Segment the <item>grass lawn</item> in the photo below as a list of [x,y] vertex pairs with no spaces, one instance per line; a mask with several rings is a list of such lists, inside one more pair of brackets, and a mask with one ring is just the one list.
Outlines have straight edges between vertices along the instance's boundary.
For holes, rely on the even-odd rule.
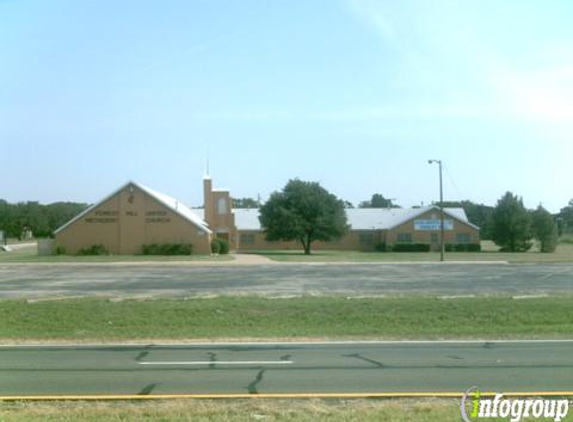
[[[405,422],[457,422],[461,420],[459,400],[411,399],[413,400],[354,400],[348,401],[334,400],[330,401],[318,400],[261,400],[221,401],[194,401],[190,400],[172,401],[159,401],[140,403],[115,403],[105,402],[87,403],[83,402],[39,403],[8,403],[0,404],[0,420],[4,422],[62,422],[79,421],[88,422],[101,421],[148,422],[155,421],[232,422],[241,421],[290,422],[314,422],[318,421],[341,422],[378,422],[382,421]],[[567,422],[573,421],[573,411],[562,421]],[[509,419],[488,418],[491,422],[506,421]],[[528,417],[524,422],[534,420]]]
[[231,255],[211,256],[207,255],[171,256],[139,255],[113,255],[91,256],[58,255],[42,256],[38,256],[36,246],[33,246],[14,250],[10,252],[0,252],[0,264],[5,263],[110,263],[133,262],[181,262],[204,261],[210,262],[229,261],[234,259]]
[[[301,250],[291,250],[287,251],[253,251],[248,253],[263,255],[274,261],[283,262],[386,262],[437,262],[441,259],[439,252],[408,253],[341,251],[315,251],[309,256],[305,256]],[[512,263],[573,263],[573,244],[560,244],[555,253],[540,253],[534,250],[526,253],[508,253],[498,252],[491,242],[483,242],[483,251],[472,253],[446,252],[446,261],[486,262],[505,261]]]
[[443,299],[427,297],[407,297],[350,299],[334,297],[306,297],[286,299],[274,299],[255,297],[222,297],[210,299],[172,300],[133,300],[117,301],[106,299],[74,299],[32,302],[21,300],[0,300],[0,341],[8,342],[27,341],[119,342],[133,340],[157,341],[211,339],[308,339],[503,339],[570,338],[573,331],[573,295],[532,299],[517,299],[498,297]]

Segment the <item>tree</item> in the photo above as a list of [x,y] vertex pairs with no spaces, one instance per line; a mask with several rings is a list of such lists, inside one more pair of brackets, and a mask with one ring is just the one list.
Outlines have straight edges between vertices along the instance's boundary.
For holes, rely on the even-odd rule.
[[573,199],[571,199],[566,207],[565,207],[560,210],[559,217],[562,222],[562,229],[563,233],[573,233]]
[[376,193],[372,195],[371,200],[363,201],[359,204],[359,208],[399,208],[398,206],[393,204],[392,199],[386,199],[382,194]]
[[88,204],[72,203],[56,203],[48,205],[44,205],[31,201],[12,204],[0,199],[0,230],[3,230],[8,237],[22,238],[21,237],[25,229],[30,229],[35,237],[48,237],[53,235],[54,230],[61,226],[87,208]]
[[557,245],[557,228],[552,214],[550,213],[540,205],[537,209],[531,213],[532,221],[532,226],[534,237],[540,242],[541,246],[540,251],[543,253],[551,253],[555,252]]
[[344,200],[344,207],[347,209],[353,209],[355,208],[353,203],[347,200]]
[[236,208],[259,208],[260,205],[258,200],[256,200],[252,198],[234,198],[232,199],[233,203],[233,207]]
[[328,241],[335,240],[343,236],[349,228],[345,211],[344,202],[315,182],[307,182],[296,179],[290,181],[281,192],[274,192],[267,202],[261,207],[259,219],[264,230],[268,241],[300,241],[306,255],[310,255],[312,241]]
[[492,239],[503,251],[518,252],[523,252],[529,250],[531,246],[531,218],[523,203],[522,199],[508,191],[498,202],[492,213],[491,226],[491,231]]
[[491,231],[490,229],[491,217],[494,207],[476,203],[469,200],[463,200],[459,202],[444,202],[444,207],[449,208],[463,208],[470,222],[476,225],[480,228],[480,237],[484,240],[491,240]]
[[46,205],[44,207],[48,219],[49,229],[50,230],[48,235],[51,236],[55,230],[66,223],[89,207],[89,205],[84,203],[62,202],[58,202]]

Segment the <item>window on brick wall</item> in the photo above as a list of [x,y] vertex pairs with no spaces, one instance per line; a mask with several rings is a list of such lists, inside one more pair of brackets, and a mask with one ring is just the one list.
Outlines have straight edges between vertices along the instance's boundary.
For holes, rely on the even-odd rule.
[[226,215],[228,212],[227,202],[226,198],[219,198],[217,204],[217,211],[219,215]]
[[456,236],[457,243],[471,243],[471,235],[467,233],[458,233]]
[[374,242],[374,235],[371,233],[360,233],[359,236],[359,243],[363,245],[372,245]]
[[398,233],[397,238],[397,242],[400,243],[412,243],[412,234],[410,233]]
[[240,243],[243,244],[247,245],[251,245],[255,243],[255,235],[253,234],[241,234],[240,237]]

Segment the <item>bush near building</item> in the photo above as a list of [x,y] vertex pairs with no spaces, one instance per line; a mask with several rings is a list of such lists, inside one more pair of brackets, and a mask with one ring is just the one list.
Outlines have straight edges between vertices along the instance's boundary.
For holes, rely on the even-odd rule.
[[448,252],[481,252],[481,245],[479,244],[458,243],[452,244],[450,243],[445,245],[445,251]]
[[392,252],[430,252],[430,244],[420,243],[396,243],[391,247]]
[[150,244],[148,245],[142,245],[142,251],[143,255],[163,255],[167,256],[180,255],[191,255],[193,251],[193,244]]
[[220,238],[215,238],[211,243],[211,251],[214,255],[215,254],[225,255],[229,253],[230,249],[229,243],[225,240]]
[[101,244],[96,244],[98,245],[93,245],[79,250],[77,253],[78,256],[92,256],[105,255],[109,255],[109,252],[105,246]]

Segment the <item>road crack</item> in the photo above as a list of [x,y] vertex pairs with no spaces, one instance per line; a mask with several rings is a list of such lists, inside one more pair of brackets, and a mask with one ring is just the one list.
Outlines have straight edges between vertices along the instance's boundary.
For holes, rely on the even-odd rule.
[[138,393],[138,395],[142,396],[146,396],[151,394],[155,388],[156,388],[162,384],[160,383],[154,383],[147,386]]
[[357,353],[356,354],[342,355],[344,357],[354,358],[367,362],[376,366],[380,368],[387,368],[388,366],[380,362],[363,356]]
[[265,375],[266,369],[265,371],[264,369],[259,371],[254,381],[247,386],[248,392],[253,395],[259,394],[258,389],[259,384],[263,381],[264,373]]

